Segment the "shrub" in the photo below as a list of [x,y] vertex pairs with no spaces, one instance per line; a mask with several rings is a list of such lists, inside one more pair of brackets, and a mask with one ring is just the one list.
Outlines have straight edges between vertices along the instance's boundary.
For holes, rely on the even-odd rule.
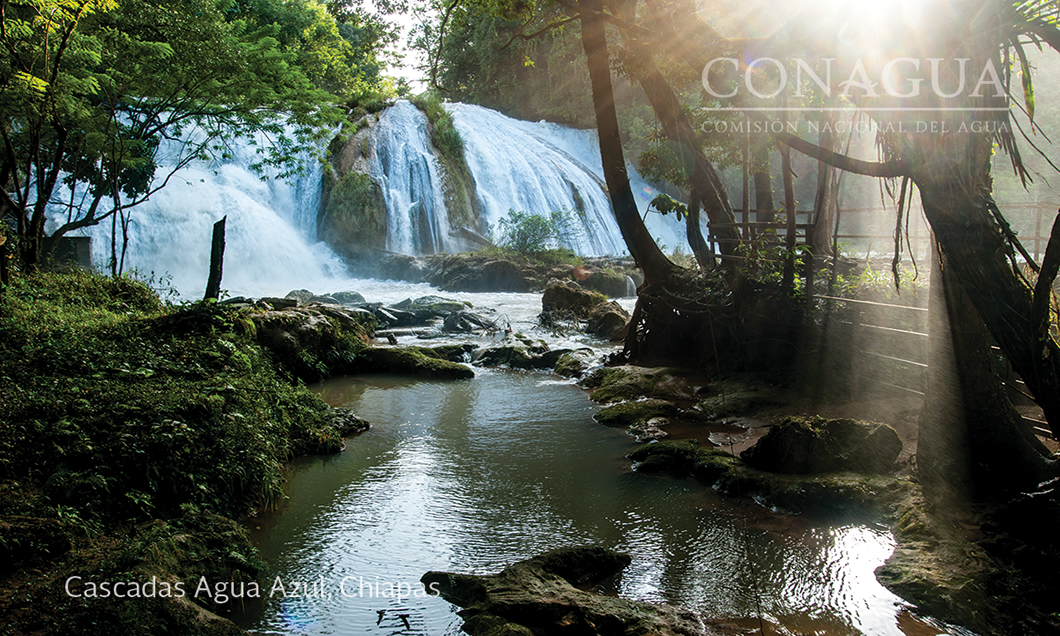
[[548,216],[513,210],[509,210],[508,216],[498,222],[501,236],[498,242],[502,247],[523,255],[539,254],[551,246],[564,240],[570,240],[572,233],[568,212],[561,210],[553,211]]

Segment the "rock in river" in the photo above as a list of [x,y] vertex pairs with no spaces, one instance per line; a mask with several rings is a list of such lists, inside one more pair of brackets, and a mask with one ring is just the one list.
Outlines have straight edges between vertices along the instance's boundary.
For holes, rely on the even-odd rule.
[[632,560],[628,555],[595,546],[558,549],[511,565],[498,574],[479,576],[430,571],[420,579],[428,590],[436,590],[445,600],[464,608],[459,614],[466,620],[462,630],[474,636],[532,634],[568,634],[608,636],[691,636],[724,633],[710,630],[696,614],[667,605],[647,603],[586,591],[614,580]]

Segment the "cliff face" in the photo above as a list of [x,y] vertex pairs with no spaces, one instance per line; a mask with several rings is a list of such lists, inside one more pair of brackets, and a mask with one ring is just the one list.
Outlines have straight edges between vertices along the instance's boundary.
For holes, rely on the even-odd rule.
[[[332,143],[329,160],[325,170],[324,189],[320,211],[319,236],[353,266],[375,259],[387,249],[388,213],[382,186],[372,173],[376,139],[373,133],[380,120],[380,112],[366,115],[348,128],[354,132],[340,134]],[[487,244],[488,227],[480,218],[474,181],[463,156],[463,150],[457,135],[455,144],[450,137],[455,134],[450,121],[439,121],[449,117],[442,108],[437,108],[428,113],[427,135],[431,140],[430,150],[441,173],[441,187],[448,222],[449,234],[443,237],[440,245],[429,243],[428,251],[463,251]],[[426,228],[427,224],[413,218],[413,226]],[[451,136],[438,135],[439,129]]]
[[353,126],[354,133],[347,136],[341,134],[332,142],[329,161],[325,170],[318,236],[351,264],[370,258],[385,247],[387,230],[387,213],[381,186],[370,177],[371,130],[378,122],[378,114],[367,114]]

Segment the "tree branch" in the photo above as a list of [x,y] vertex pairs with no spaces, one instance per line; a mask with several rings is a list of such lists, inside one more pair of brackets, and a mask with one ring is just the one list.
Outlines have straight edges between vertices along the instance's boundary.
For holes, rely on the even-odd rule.
[[803,154],[819,160],[833,167],[849,172],[866,176],[890,178],[909,175],[909,166],[905,160],[892,161],[884,163],[866,161],[853,158],[819,146],[788,133],[775,133],[776,140]]
[[521,40],[528,41],[536,38],[550,31],[580,19],[580,15],[575,15],[547,25],[539,30],[531,34],[519,33],[515,34],[500,50],[505,50],[517,40]]
[[1052,293],[1052,285],[1060,268],[1060,213],[1058,213],[1053,225],[1033,294],[1032,313],[1032,322],[1039,330],[1038,337],[1047,337],[1049,326],[1049,306]]

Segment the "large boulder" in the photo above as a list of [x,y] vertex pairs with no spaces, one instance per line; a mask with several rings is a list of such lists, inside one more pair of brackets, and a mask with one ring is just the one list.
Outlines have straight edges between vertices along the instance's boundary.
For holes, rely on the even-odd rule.
[[374,323],[368,315],[336,306],[315,305],[257,312],[251,315],[258,341],[276,357],[282,365],[298,377],[308,381],[316,381],[335,373],[345,372],[347,366],[365,346]]
[[631,279],[627,276],[610,270],[594,270],[585,279],[580,281],[580,285],[584,288],[598,292],[612,298],[622,298],[636,295],[636,291]]
[[606,297],[599,293],[583,289],[573,282],[553,281],[546,286],[542,296],[542,307],[543,313],[563,314],[570,315],[582,320],[588,319],[593,309],[599,305],[606,305],[608,302]]
[[530,285],[520,265],[507,259],[473,254],[443,254],[432,258],[430,271],[426,277],[427,282],[445,291],[454,292],[525,292],[530,290]]
[[902,442],[893,428],[884,424],[843,419],[827,420],[817,416],[812,418],[788,417],[774,427],[752,447],[741,453],[741,458],[749,465],[760,470],[789,474],[808,474],[844,471],[871,473],[886,473],[893,470],[898,456],[902,449]]
[[580,350],[567,351],[558,357],[554,369],[555,373],[564,377],[573,378],[580,378],[591,365],[594,360],[594,351],[591,349],[578,349]]
[[425,261],[416,257],[402,254],[386,254],[375,263],[375,272],[378,277],[385,280],[401,280],[411,282],[422,282],[429,271],[429,266]]
[[586,329],[588,333],[610,340],[617,340],[619,335],[624,333],[625,328],[630,319],[629,313],[617,303],[612,301],[596,305],[589,312]]
[[636,601],[584,591],[615,579],[631,561],[630,556],[600,547],[581,547],[555,550],[512,565],[497,574],[478,576],[431,571],[420,579],[426,589],[463,608],[464,631],[475,636],[503,634],[594,634],[600,636],[699,636],[720,633],[709,629],[696,614],[666,605]]
[[607,404],[646,397],[672,400],[691,400],[695,398],[695,389],[679,370],[663,367],[642,367],[630,365],[598,368],[578,382],[583,386],[592,390],[590,397],[595,403]]
[[368,347],[361,352],[351,366],[351,372],[362,373],[388,373],[450,379],[469,379],[474,377],[474,371],[467,366],[450,360],[447,351],[436,351],[423,347]]

